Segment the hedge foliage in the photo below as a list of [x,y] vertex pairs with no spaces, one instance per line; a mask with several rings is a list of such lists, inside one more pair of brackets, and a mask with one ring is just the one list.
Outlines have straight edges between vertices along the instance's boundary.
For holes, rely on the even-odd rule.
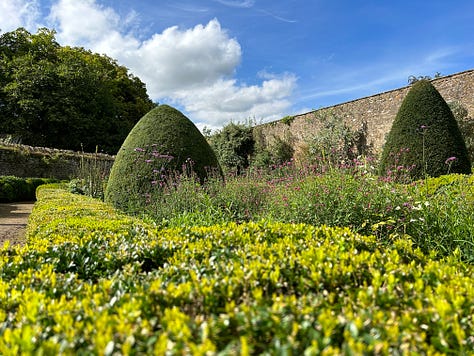
[[179,111],[167,105],[160,105],[143,116],[130,132],[119,150],[111,170],[105,194],[105,200],[122,209],[130,208],[131,201],[141,204],[153,189],[167,183],[168,177],[173,172],[195,173],[201,181],[206,179],[209,172],[215,170],[222,174],[219,163],[214,152],[196,126],[185,116]]
[[20,178],[12,176],[0,176],[0,203],[16,202],[23,201],[32,201],[36,199],[35,194],[36,188],[41,185],[56,182],[59,180],[48,178]]
[[471,164],[463,137],[456,121],[448,105],[429,80],[421,80],[413,84],[402,103],[387,138],[382,154],[380,165],[380,174],[396,174],[401,170],[407,169],[410,177],[415,180],[430,176],[435,177],[449,173],[471,174]]
[[28,229],[28,243],[23,248],[0,249],[0,348],[5,355],[30,354],[173,354],[316,354],[468,354],[474,347],[474,304],[473,267],[462,263],[455,255],[445,260],[436,261],[414,249],[409,239],[398,239],[389,250],[382,248],[375,238],[358,235],[345,228],[316,227],[302,224],[269,223],[265,221],[204,227],[160,229],[117,212],[99,201],[44,186],[38,189],[38,196]]

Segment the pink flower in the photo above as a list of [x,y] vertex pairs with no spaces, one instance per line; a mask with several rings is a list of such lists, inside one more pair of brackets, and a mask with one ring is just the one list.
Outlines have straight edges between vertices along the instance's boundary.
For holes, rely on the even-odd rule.
[[448,164],[452,162],[457,160],[457,158],[453,156],[448,158],[447,158],[445,162],[445,164]]

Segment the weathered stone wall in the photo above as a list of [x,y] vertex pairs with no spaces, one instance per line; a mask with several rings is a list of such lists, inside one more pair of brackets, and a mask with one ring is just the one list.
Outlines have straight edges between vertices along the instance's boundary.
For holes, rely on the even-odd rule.
[[98,159],[101,168],[109,171],[114,161],[114,157],[103,154],[91,154],[62,150],[34,147],[23,145],[18,145],[2,144],[0,147],[0,176],[32,177],[45,178],[68,179],[77,177],[80,167],[81,161],[86,164]]
[[[290,137],[297,152],[299,146],[304,145],[306,140],[317,134],[318,128],[318,122],[317,115],[331,111],[338,116],[344,118],[345,122],[355,130],[359,130],[365,123],[367,127],[367,144],[371,146],[375,154],[380,153],[385,142],[385,138],[391,127],[402,101],[408,92],[409,86],[397,89],[318,110],[277,121],[257,126],[255,132],[265,143],[269,144],[277,137],[288,140]],[[474,117],[474,69],[431,80],[433,84],[448,103],[456,101],[462,104],[468,111],[470,117]]]

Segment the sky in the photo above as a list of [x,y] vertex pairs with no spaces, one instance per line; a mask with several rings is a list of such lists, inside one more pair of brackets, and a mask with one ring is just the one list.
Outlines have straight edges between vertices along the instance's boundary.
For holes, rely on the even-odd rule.
[[57,30],[56,39],[61,45],[78,46],[112,57],[144,82],[152,101],[177,107],[200,128],[217,130],[229,123],[262,123],[406,86],[409,76],[423,76],[448,75],[474,68],[474,1],[468,0],[220,0],[0,0],[0,34],[23,27],[34,34],[40,26]]

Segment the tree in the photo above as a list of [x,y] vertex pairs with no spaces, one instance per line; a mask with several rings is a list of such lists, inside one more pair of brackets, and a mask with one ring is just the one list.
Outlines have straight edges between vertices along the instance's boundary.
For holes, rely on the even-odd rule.
[[220,165],[214,152],[198,129],[189,119],[176,109],[166,105],[160,105],[149,112],[135,125],[128,135],[118,153],[111,171],[105,194],[105,200],[118,208],[125,209],[130,208],[131,204],[135,208],[142,206],[146,203],[146,198],[152,199],[153,194],[160,193],[160,186],[169,185],[171,177],[176,173],[181,174],[194,173],[202,183],[208,178],[210,173],[222,175]]
[[465,143],[453,114],[445,101],[429,80],[420,80],[413,84],[402,103],[389,133],[383,150],[379,169],[381,174],[393,174],[401,170],[405,171],[411,179],[419,179],[427,175],[435,177],[448,173],[462,173],[469,174],[472,170]]
[[145,85],[136,77],[130,74],[126,68],[107,56],[95,54],[82,48],[62,47],[55,41],[55,32],[44,28],[33,35],[22,28],[6,33],[0,36],[0,133],[9,134],[20,138],[23,143],[33,145],[78,150],[95,151],[96,146],[107,153],[116,153],[127,134],[138,120],[147,112],[155,106],[147,95]]

